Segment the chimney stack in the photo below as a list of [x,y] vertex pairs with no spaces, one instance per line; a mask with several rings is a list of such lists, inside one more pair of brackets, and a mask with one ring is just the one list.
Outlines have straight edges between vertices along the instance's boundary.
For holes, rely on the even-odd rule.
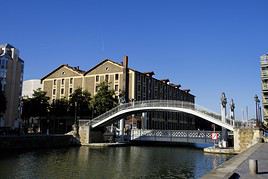
[[124,56],[123,61],[123,66],[124,68],[128,68],[128,56]]
[[128,62],[128,56],[124,56],[123,61],[123,89],[125,96],[125,102],[128,103],[129,101],[129,77]]

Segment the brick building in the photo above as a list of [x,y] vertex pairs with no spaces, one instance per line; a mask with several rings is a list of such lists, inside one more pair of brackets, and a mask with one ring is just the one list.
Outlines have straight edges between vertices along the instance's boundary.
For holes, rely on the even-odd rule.
[[[125,102],[128,102],[134,100],[138,101],[147,100],[175,100],[186,101],[194,103],[195,101],[195,96],[190,93],[190,90],[183,90],[179,88],[182,86],[173,84],[167,79],[161,80],[154,78],[154,72],[147,72],[143,73],[128,67],[128,57],[125,56],[122,63],[118,63],[111,60],[107,59],[98,64],[86,72],[79,69],[79,67],[71,67],[68,65],[61,65],[50,73],[41,79],[43,86],[43,90],[46,91],[51,100],[51,101],[57,99],[64,98],[68,99],[72,92],[79,87],[89,92],[94,96],[98,90],[98,84],[104,81],[108,82],[111,88],[114,89],[117,97],[122,91],[126,94]],[[195,123],[195,119],[193,116],[181,113],[161,112],[148,112],[148,117],[147,128],[163,128],[167,129],[192,128]],[[135,119],[139,119],[140,115],[136,115]]]

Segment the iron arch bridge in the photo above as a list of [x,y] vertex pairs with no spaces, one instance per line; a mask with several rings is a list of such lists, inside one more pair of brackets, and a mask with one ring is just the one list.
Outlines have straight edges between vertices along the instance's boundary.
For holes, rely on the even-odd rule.
[[143,112],[156,111],[179,112],[181,112],[194,115],[217,125],[225,128],[231,131],[234,131],[234,127],[236,126],[236,122],[234,120],[227,118],[222,122],[221,115],[206,109],[198,105],[188,102],[183,101],[165,100],[152,100],[148,101],[140,101],[128,103],[120,105],[105,113],[95,118],[90,121],[84,121],[84,123],[79,125],[89,125],[93,128],[103,127],[113,123],[117,121],[130,114]]

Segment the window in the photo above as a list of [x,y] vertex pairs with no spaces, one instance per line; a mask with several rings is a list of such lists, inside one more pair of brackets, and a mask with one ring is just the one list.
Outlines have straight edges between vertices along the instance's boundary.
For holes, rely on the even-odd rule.
[[53,89],[53,95],[56,95],[56,89]]
[[64,85],[64,81],[66,80],[62,79],[61,84]]
[[70,84],[73,84],[73,78],[70,78]]
[[109,80],[109,75],[105,75],[105,81],[108,82]]
[[119,74],[115,74],[115,79],[116,81],[119,80]]
[[65,72],[64,71],[60,74],[65,75]]
[[72,94],[73,92],[73,88],[70,88],[69,90],[69,94]]
[[96,82],[99,82],[99,76],[96,76]]
[[115,90],[116,92],[120,89],[118,89],[118,85],[115,85]]
[[62,87],[61,91],[61,95],[65,94],[64,93],[64,89]]
[[53,84],[56,85],[56,80],[55,81],[54,79]]
[[105,70],[108,71],[109,71],[109,67],[106,67]]
[[96,86],[95,92],[98,92],[99,88],[99,86]]

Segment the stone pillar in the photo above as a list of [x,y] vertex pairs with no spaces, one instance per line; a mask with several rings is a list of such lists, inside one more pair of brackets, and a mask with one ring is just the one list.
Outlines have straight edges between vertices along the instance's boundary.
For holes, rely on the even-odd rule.
[[[79,131],[80,141],[82,145],[85,145],[91,143],[91,134],[90,136],[91,130],[91,126],[89,125],[84,125],[79,127]],[[73,135],[76,137],[76,136],[74,133]]]
[[122,119],[120,121],[120,130],[119,134],[122,142],[123,140],[124,142],[124,131],[125,125],[125,121],[126,120]]
[[110,130],[111,133],[113,133],[113,128],[114,128],[113,124],[109,127],[111,127]]
[[[227,99],[224,92],[223,94],[222,92],[221,103],[221,119],[223,123],[226,123],[226,113],[227,113],[226,111]],[[227,143],[228,135],[227,129],[222,127],[222,147],[225,148],[227,147]]]
[[143,112],[142,115],[142,129],[146,129],[149,127],[147,125],[148,117],[146,112]]

